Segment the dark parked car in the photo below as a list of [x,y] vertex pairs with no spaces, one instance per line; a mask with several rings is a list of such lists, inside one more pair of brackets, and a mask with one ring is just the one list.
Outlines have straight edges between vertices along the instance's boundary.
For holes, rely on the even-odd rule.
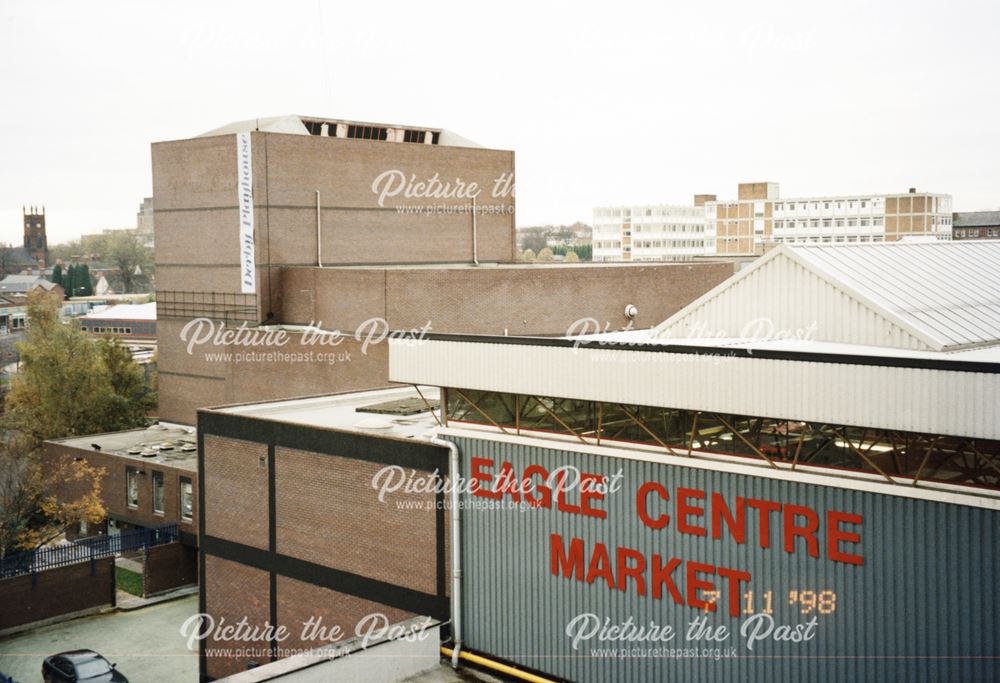
[[42,676],[45,683],[81,682],[96,683],[128,683],[128,679],[115,669],[115,665],[109,662],[101,655],[91,650],[76,650],[61,653],[47,657],[44,661],[42,668]]

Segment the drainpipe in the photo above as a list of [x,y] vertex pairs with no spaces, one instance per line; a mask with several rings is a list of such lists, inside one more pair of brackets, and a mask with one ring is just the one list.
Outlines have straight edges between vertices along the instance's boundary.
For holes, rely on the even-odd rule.
[[477,232],[477,208],[476,197],[473,195],[472,202],[472,237],[473,259],[474,265],[479,266],[478,255]]
[[460,488],[458,484],[459,472],[459,450],[456,444],[436,436],[430,438],[430,443],[449,449],[449,466],[451,483],[451,567],[452,571],[451,604],[452,637],[454,642],[452,653],[452,667],[457,670],[462,643],[461,620],[461,578],[460,513]]
[[316,222],[317,256],[318,267],[323,269],[322,254],[322,240],[321,217],[321,211],[320,190],[315,190],[316,202]]

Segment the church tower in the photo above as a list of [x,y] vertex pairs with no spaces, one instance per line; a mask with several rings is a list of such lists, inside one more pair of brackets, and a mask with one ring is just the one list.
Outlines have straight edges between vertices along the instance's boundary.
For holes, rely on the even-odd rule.
[[23,247],[37,263],[39,268],[46,268],[48,261],[48,253],[44,206],[39,213],[37,207],[30,207],[30,211],[23,207],[24,232]]

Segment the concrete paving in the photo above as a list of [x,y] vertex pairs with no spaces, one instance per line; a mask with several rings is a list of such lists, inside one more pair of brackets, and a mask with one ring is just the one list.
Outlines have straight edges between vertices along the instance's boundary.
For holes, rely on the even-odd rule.
[[35,683],[41,680],[41,663],[46,656],[67,650],[87,648],[95,650],[112,662],[117,662],[119,670],[133,683],[196,682],[198,678],[197,653],[188,650],[180,629],[183,622],[198,611],[197,595],[187,597],[130,611],[121,611],[78,619],[42,628],[0,640],[0,672],[12,677],[19,683]]

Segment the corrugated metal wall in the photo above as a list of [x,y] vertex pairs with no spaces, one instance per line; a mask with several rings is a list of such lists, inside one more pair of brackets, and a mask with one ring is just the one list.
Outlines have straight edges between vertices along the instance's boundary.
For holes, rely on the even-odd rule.
[[[583,471],[610,475],[622,468],[624,487],[601,504],[609,513],[603,520],[546,509],[484,509],[474,504],[490,502],[466,495],[462,515],[465,643],[469,647],[574,681],[766,681],[770,682],[917,681],[984,681],[1000,679],[1000,513],[984,509],[677,466],[450,436],[461,447],[464,477],[474,455],[512,462],[516,472],[533,463],[550,469],[571,463]],[[816,638],[807,643],[759,643],[751,653],[737,635],[719,647],[737,646],[738,657],[721,659],[653,657],[604,658],[588,656],[590,648],[622,646],[616,642],[582,644],[575,652],[565,631],[568,622],[578,614],[593,613],[617,623],[632,617],[636,623],[674,624],[681,633],[664,647],[692,647],[683,640],[684,625],[703,611],[638,595],[632,583],[627,591],[611,590],[601,579],[590,584],[549,574],[551,533],[585,539],[589,552],[592,542],[604,542],[612,554],[616,546],[749,571],[753,593],[774,592],[774,618],[780,623],[802,624],[806,619],[787,599],[789,590],[834,590],[837,595],[836,612],[819,618]],[[862,567],[825,560],[825,536],[820,538],[821,557],[815,560],[802,551],[787,555],[773,534],[771,549],[760,549],[754,522],[756,515],[748,510],[746,544],[677,533],[672,514],[669,527],[655,532],[641,524],[636,514],[635,491],[645,481],[659,481],[671,492],[679,485],[722,494],[730,505],[740,496],[808,506],[822,514],[831,508],[862,515]],[[708,616],[711,623],[728,625],[735,634],[741,621],[721,613]]]
[[1000,374],[974,373],[928,369],[636,351],[627,349],[577,348],[535,345],[426,340],[419,343],[391,342],[390,379],[399,382],[687,409],[981,438],[1000,439]]
[[833,285],[785,255],[778,255],[713,297],[683,310],[676,318],[657,328],[658,336],[680,339],[691,337],[729,338],[760,335],[744,328],[751,321],[766,317],[774,331],[793,332],[806,329],[815,324],[814,340],[924,350],[931,350],[930,345],[843,289]]

